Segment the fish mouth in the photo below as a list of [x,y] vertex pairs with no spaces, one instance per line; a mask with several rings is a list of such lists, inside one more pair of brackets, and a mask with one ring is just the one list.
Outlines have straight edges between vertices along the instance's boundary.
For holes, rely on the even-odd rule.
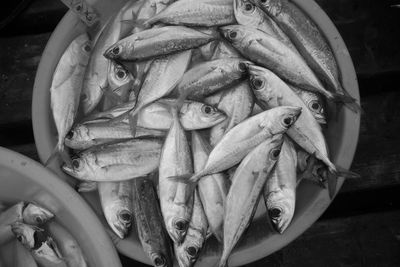
[[122,50],[121,46],[116,44],[113,45],[107,49],[106,50],[103,54],[103,56],[109,59],[118,59],[120,54]]
[[127,236],[129,229],[129,228],[122,224],[118,222],[110,225],[115,234],[120,238],[123,239]]
[[62,168],[63,171],[67,173],[67,174],[72,176],[75,177],[76,175],[72,166],[66,165],[68,164],[63,164],[61,168]]
[[322,124],[326,124],[327,123],[326,119],[323,115],[317,114],[314,115],[314,116],[318,123]]
[[261,75],[265,72],[265,68],[255,65],[252,63],[248,65],[248,69],[251,76],[254,76]]
[[291,222],[294,214],[294,208],[295,204],[294,203],[295,199],[294,196],[282,196],[286,198],[284,199],[279,199],[274,201],[272,201],[276,203],[271,203],[269,204],[267,209],[270,220],[274,229],[281,234],[287,229]]

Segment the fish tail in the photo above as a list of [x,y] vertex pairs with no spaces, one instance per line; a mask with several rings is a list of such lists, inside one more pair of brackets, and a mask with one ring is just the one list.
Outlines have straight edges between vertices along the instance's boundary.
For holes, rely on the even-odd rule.
[[167,178],[173,181],[180,182],[187,184],[193,183],[192,179],[191,181],[193,174],[188,173],[190,174],[179,175],[177,176],[170,176]]
[[61,142],[59,142],[53,150],[51,154],[44,164],[45,168],[46,167],[52,162],[59,156],[60,156],[65,163],[70,166],[72,161],[69,155],[65,150],[64,144]]
[[339,104],[339,106],[343,105],[350,109],[352,111],[356,113],[360,113],[363,111],[362,110],[361,106],[357,103],[355,98],[350,95],[347,91],[343,89],[343,94],[337,93],[332,93],[332,100],[337,103]]
[[327,178],[328,190],[330,199],[333,199],[336,193],[337,186],[338,174],[335,170],[335,172],[332,172],[330,169],[327,173]]
[[338,166],[336,166],[336,167],[338,171],[338,176],[348,179],[360,179],[361,177],[360,175],[356,173],[345,169]]
[[122,97],[114,92],[124,88],[122,87],[127,86],[123,85],[119,87],[114,90],[116,91],[114,91],[104,88],[103,89],[100,85],[100,88],[103,93],[104,98],[106,98],[113,106],[122,104],[124,102],[122,98]]

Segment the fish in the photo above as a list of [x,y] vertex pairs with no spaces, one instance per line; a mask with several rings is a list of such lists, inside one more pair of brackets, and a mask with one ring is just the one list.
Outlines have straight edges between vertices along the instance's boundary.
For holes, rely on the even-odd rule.
[[180,267],[192,267],[196,262],[205,243],[207,234],[208,226],[207,220],[197,189],[194,192],[194,200],[192,216],[189,225],[186,236],[182,243],[174,243],[174,249],[177,260]]
[[65,145],[70,148],[77,150],[84,150],[94,146],[112,143],[119,141],[125,141],[132,138],[149,137],[164,137],[167,133],[164,131],[154,130],[141,127],[137,127],[136,130],[135,136],[133,136],[129,122],[125,121],[112,125],[109,123],[109,119],[99,119],[88,123],[76,124],[67,136],[65,140]]
[[355,112],[360,111],[360,106],[356,101],[346,90],[341,84],[339,70],[336,60],[331,48],[326,39],[318,27],[311,18],[292,2],[287,0],[251,0],[270,16],[290,38],[296,46],[303,57],[312,70],[319,75],[319,78],[325,82],[331,90],[353,100],[345,105]]
[[314,118],[314,116],[299,97],[289,86],[270,70],[257,66],[249,66],[250,76],[250,83],[259,105],[264,109],[274,108],[280,106],[286,106],[288,105],[302,107],[302,112],[292,127],[287,132],[288,136],[292,139],[307,152],[314,155],[319,159],[324,162],[332,173],[336,173],[336,166],[330,161],[328,153],[328,148],[320,126]]
[[214,50],[214,52],[211,58],[212,60],[226,58],[242,58],[241,54],[230,44],[224,40],[222,39],[220,40],[219,40]]
[[68,267],[88,267],[87,262],[83,253],[77,241],[63,226],[56,222],[52,221],[47,225],[46,229],[56,242],[60,251],[63,256],[63,260],[67,263]]
[[22,222],[33,225],[41,225],[52,219],[54,216],[54,214],[48,210],[35,204],[28,202],[20,202],[16,204],[5,210],[0,213],[0,246],[12,240],[13,236],[10,230],[10,225],[15,222]]
[[249,61],[231,58],[223,58],[198,64],[185,73],[175,89],[181,97],[188,97],[194,99],[201,99],[207,96],[234,84],[245,78],[247,74],[247,68],[251,63]]
[[64,150],[64,140],[66,135],[72,127],[78,111],[79,101],[81,93],[85,70],[86,70],[90,54],[90,42],[87,34],[81,34],[71,42],[61,57],[57,65],[53,75],[50,90],[50,99],[51,109],[58,135],[58,139],[57,144],[53,152],[45,163],[47,166],[59,153],[67,163],[69,160],[68,154]]
[[171,176],[170,179],[191,184],[195,184],[204,176],[220,172],[232,167],[237,164],[254,148],[265,140],[273,135],[284,133],[295,123],[302,111],[301,107],[282,106],[265,111],[255,116],[248,118],[231,129],[217,144],[210,153],[209,157],[203,169],[193,174],[189,173],[179,175]]
[[173,115],[173,122],[163,145],[159,167],[159,194],[161,211],[168,234],[175,243],[182,243],[188,229],[193,209],[193,189],[190,188],[189,185],[168,179],[168,177],[192,172],[193,170],[190,148],[184,130],[178,120],[177,108],[173,106],[171,112]]
[[289,86],[302,100],[306,105],[307,107],[312,113],[317,122],[321,124],[326,124],[327,122],[326,109],[324,108],[324,104],[323,100],[319,94],[310,91],[302,90],[293,86]]
[[89,181],[83,181],[79,183],[75,186],[75,189],[80,193],[84,193],[96,191],[98,187],[98,183],[97,182]]
[[245,57],[264,67],[268,68],[280,77],[291,84],[303,89],[320,93],[332,102],[354,102],[353,98],[349,97],[326,90],[314,73],[300,55],[295,52],[282,42],[270,35],[261,31],[247,26],[238,25],[222,26],[220,30],[223,36]]
[[134,22],[135,26],[132,31],[132,33],[136,33],[147,29],[151,27],[152,26],[141,22],[148,21],[146,20],[150,19],[159,13],[167,8],[167,6],[174,2],[173,0],[149,0],[147,1],[143,1],[143,3],[138,11],[137,15]]
[[268,138],[256,146],[242,161],[236,171],[232,179],[232,184],[226,200],[226,204],[224,221],[223,250],[219,263],[219,267],[227,266],[227,261],[231,252],[246,229],[249,225],[253,217],[262,192],[267,179],[275,165],[279,157],[283,139],[283,134],[277,134]]
[[213,41],[215,37],[184,26],[164,26],[166,27],[148,29],[128,36],[128,37],[122,39],[112,45],[104,52],[104,56],[109,59],[131,61],[140,61],[169,54],[191,49],[196,48],[209,42]]
[[111,182],[124,181],[144,176],[156,170],[159,164],[162,145],[162,140],[158,138],[150,138],[137,138],[126,141],[102,145],[94,147],[79,153],[73,158],[71,166],[64,164],[61,169],[71,176],[84,181]]
[[106,48],[112,45],[116,42],[129,31],[130,27],[125,28],[126,24],[122,23],[126,13],[130,14],[137,2],[135,1],[127,1],[127,2],[118,13],[113,16],[107,23],[94,44],[86,71],[84,74],[83,86],[80,104],[83,114],[86,115],[93,111],[99,103],[103,95],[103,93],[109,85],[108,74],[110,61],[102,55]]
[[268,178],[263,191],[263,196],[269,219],[271,222],[274,229],[281,234],[287,229],[293,217],[295,209],[296,197],[297,176],[296,172],[297,166],[297,152],[292,141],[287,137],[285,135],[278,160],[272,173]]
[[212,146],[215,146],[228,131],[241,122],[249,117],[253,109],[254,103],[253,94],[251,89],[247,81],[243,81],[238,84],[233,86],[228,90],[223,91],[221,97],[217,106],[218,109],[223,111],[224,113],[228,115],[228,119],[227,119],[211,128],[210,135],[210,142]]
[[191,1],[177,1],[168,6],[166,9],[144,22],[144,25],[149,25],[161,22],[167,24],[193,26],[207,26],[205,27],[218,26],[232,24],[236,22],[233,11],[232,0],[219,0],[215,1],[205,0],[193,0]]
[[172,262],[171,247],[168,235],[165,228],[158,200],[157,194],[154,189],[153,182],[146,177],[145,177],[132,180],[133,202],[133,206],[136,229],[143,249],[151,261],[153,266],[173,266]]
[[[16,267],[38,267],[38,266],[30,252],[19,242],[17,240],[15,243],[15,250],[13,266]],[[0,264],[0,266],[4,266],[2,265]]]
[[238,24],[255,28],[268,34],[276,38],[285,44],[295,52],[299,54],[295,46],[290,39],[280,28],[274,20],[270,17],[263,11],[249,0],[234,0],[234,11],[235,17],[238,22]]
[[251,112],[251,116],[257,115],[258,114],[264,111],[257,103],[255,103],[253,109],[252,114]]
[[[226,175],[223,173],[216,173],[205,177],[199,181],[197,189],[208,223],[210,230],[221,244],[223,240],[223,230],[224,210],[226,197],[229,189],[229,184]],[[200,171],[204,166],[208,158],[208,156],[212,148],[197,131],[192,131],[192,143],[191,141],[192,148],[194,167],[194,172]]]
[[104,215],[106,219],[108,224],[116,235],[123,240],[127,236],[131,228],[133,221],[133,206],[132,202],[133,198],[132,193],[132,186],[131,181],[124,181],[120,182],[98,182],[98,190],[100,201]]
[[38,265],[42,267],[68,267],[62,256],[55,241],[43,229],[36,226],[33,226],[19,222],[16,222],[11,225],[11,230],[19,242],[27,249],[31,252],[31,254]]

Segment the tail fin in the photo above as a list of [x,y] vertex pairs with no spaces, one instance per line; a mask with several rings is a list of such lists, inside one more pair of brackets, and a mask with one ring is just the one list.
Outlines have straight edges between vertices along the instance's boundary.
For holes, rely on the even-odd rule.
[[59,156],[60,156],[65,163],[69,166],[71,166],[72,161],[68,153],[65,151],[63,142],[56,145],[56,146],[51,154],[44,164],[45,168],[46,167],[52,162]]
[[356,113],[362,112],[362,110],[361,106],[357,103],[355,98],[350,95],[341,85],[340,87],[340,91],[343,93],[334,93],[333,95],[335,103],[336,102],[342,103],[351,110]]

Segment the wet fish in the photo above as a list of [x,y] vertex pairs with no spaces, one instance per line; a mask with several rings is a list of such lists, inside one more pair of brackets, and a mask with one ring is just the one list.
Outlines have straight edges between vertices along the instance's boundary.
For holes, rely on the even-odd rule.
[[336,60],[330,46],[317,26],[303,11],[290,1],[286,0],[251,0],[256,4],[276,21],[284,32],[288,35],[312,69],[319,75],[320,79],[324,80],[329,87],[336,93],[344,95],[348,98],[354,100],[346,105],[356,112],[360,110],[360,106],[355,101],[343,87],[340,81],[340,75]]
[[247,80],[242,82],[233,86],[228,90],[223,91],[221,98],[219,101],[217,108],[221,110],[228,115],[228,119],[227,119],[211,128],[210,135],[210,142],[212,146],[215,146],[228,131],[238,124],[244,120],[248,118],[252,111],[254,104],[253,94]]
[[183,76],[176,89],[181,96],[187,96],[196,99],[202,98],[237,83],[247,75],[247,66],[252,63],[245,60],[229,58],[224,58],[202,63],[201,63],[187,71]]
[[62,168],[66,173],[80,180],[84,180],[100,182],[112,182],[123,181],[144,176],[152,172],[157,168],[159,164],[162,144],[162,140],[155,138],[136,138],[127,141],[102,145],[84,151],[78,154],[72,161],[72,166],[63,165]]
[[326,115],[326,111],[324,107],[324,103],[323,100],[319,94],[312,92],[304,90],[299,89],[293,86],[289,86],[302,100],[306,105],[307,107],[312,113],[317,122],[321,124],[326,124],[327,122]]
[[265,185],[263,195],[269,218],[270,219],[275,230],[282,234],[288,227],[293,217],[295,209],[297,178],[296,172],[297,164],[297,153],[293,143],[288,137],[284,137],[284,140],[279,157],[275,167]]
[[27,202],[23,202],[22,216],[23,220],[24,223],[32,225],[40,225],[44,224],[53,218],[54,218],[54,214],[52,212],[45,208],[33,203]]
[[266,181],[270,173],[279,157],[280,151],[282,144],[282,134],[278,134],[270,137],[254,148],[242,161],[236,171],[232,180],[232,184],[226,200],[226,207],[224,223],[224,243],[222,255],[219,264],[220,267],[227,265],[227,261],[231,252],[237,243],[243,233],[249,225],[253,217],[263,189]]
[[215,1],[205,0],[194,0],[190,1],[178,1],[173,3],[161,12],[143,23],[146,25],[150,25],[159,22],[175,25],[200,26],[218,26],[232,24],[236,23],[233,10],[232,0],[219,0]]
[[[15,244],[14,261],[13,266],[16,267],[38,267],[38,266],[30,252],[18,241],[16,241]],[[2,265],[0,264],[0,266],[4,266]]]
[[89,181],[82,181],[76,185],[75,188],[79,193],[83,193],[92,192],[97,190],[98,184],[97,182]]
[[131,181],[124,181],[120,182],[102,182],[98,183],[98,189],[100,201],[104,215],[109,225],[114,232],[119,238],[124,239],[128,234],[131,228],[133,220],[132,191],[132,186]]
[[217,45],[212,56],[211,60],[226,58],[242,58],[241,54],[229,43],[224,40],[219,40]]
[[82,88],[83,78],[84,73],[87,66],[90,54],[90,42],[87,34],[83,34],[75,38],[67,48],[61,57],[54,72],[51,86],[50,88],[51,108],[58,135],[58,140],[56,148],[45,164],[46,166],[59,152],[64,157],[69,158],[64,154],[64,138],[72,126],[77,115],[80,96]]
[[110,59],[119,60],[138,61],[169,54],[198,47],[207,43],[215,39],[215,37],[187,27],[181,26],[167,26],[160,28],[154,28],[133,34],[117,42],[106,50],[104,56]]
[[355,99],[326,90],[313,72],[309,67],[301,56],[288,47],[282,42],[272,36],[261,31],[247,26],[235,25],[220,27],[221,32],[227,40],[231,42],[234,47],[239,50],[241,54],[258,64],[267,68],[274,72],[286,81],[303,89],[315,92],[321,93],[330,100],[334,102],[353,102]]
[[174,2],[173,0],[150,0],[146,1],[143,1],[143,3],[140,8],[135,19],[136,24],[132,31],[132,33],[136,33],[147,29],[151,27],[151,25],[143,24],[145,23],[139,23],[146,21],[162,11],[170,4]]
[[[200,180],[197,187],[199,196],[211,231],[221,244],[224,236],[223,235],[224,206],[229,187],[226,176],[222,173],[209,175]],[[194,167],[195,172],[202,170],[208,158],[208,156],[212,148],[202,137],[198,132],[192,130],[192,148]]]
[[199,195],[197,188],[194,192],[194,200],[192,216],[189,225],[185,238],[181,244],[174,243],[174,247],[175,253],[178,263],[180,267],[189,267],[193,266],[196,262],[205,243],[207,234],[208,224],[207,220]]
[[153,266],[173,266],[172,262],[171,247],[168,235],[165,228],[159,205],[157,194],[153,186],[153,182],[146,177],[135,179],[132,181],[133,199],[133,204],[136,227],[140,241],[144,250],[151,261]]
[[174,177],[169,177],[173,180],[176,180],[188,183],[196,183],[198,180],[207,175],[223,171],[237,164],[254,148],[265,140],[273,135],[286,132],[295,122],[301,113],[301,108],[299,107],[282,106],[280,107],[268,110],[245,120],[234,127],[227,133],[224,136],[212,150],[205,166],[202,170],[192,174],[177,175]]
[[174,117],[173,123],[164,143],[159,168],[159,194],[161,210],[168,233],[172,240],[176,243],[181,243],[185,236],[188,228],[192,213],[193,205],[193,190],[186,184],[168,179],[169,176],[174,176],[193,172],[191,154],[184,130],[180,124],[177,117],[178,115],[176,110],[171,110]]
[[33,226],[19,222],[16,222],[11,225],[11,230],[21,244],[31,252],[31,254],[38,265],[42,267],[67,267],[66,263],[63,259],[61,254],[55,242],[43,229]]
[[86,267],[88,266],[82,251],[78,243],[72,235],[62,226],[56,222],[52,221],[47,225],[47,229],[49,233],[54,239],[57,243],[59,249],[62,255],[63,260],[67,263],[68,267]]
[[250,76],[250,83],[259,105],[264,109],[274,108],[274,107],[291,105],[301,107],[302,109],[302,113],[292,127],[288,130],[287,134],[300,146],[309,153],[314,155],[328,166],[331,172],[336,172],[336,168],[329,158],[327,145],[320,126],[315,119],[313,115],[305,105],[298,95],[291,90],[283,81],[270,70],[256,66],[249,66]]

